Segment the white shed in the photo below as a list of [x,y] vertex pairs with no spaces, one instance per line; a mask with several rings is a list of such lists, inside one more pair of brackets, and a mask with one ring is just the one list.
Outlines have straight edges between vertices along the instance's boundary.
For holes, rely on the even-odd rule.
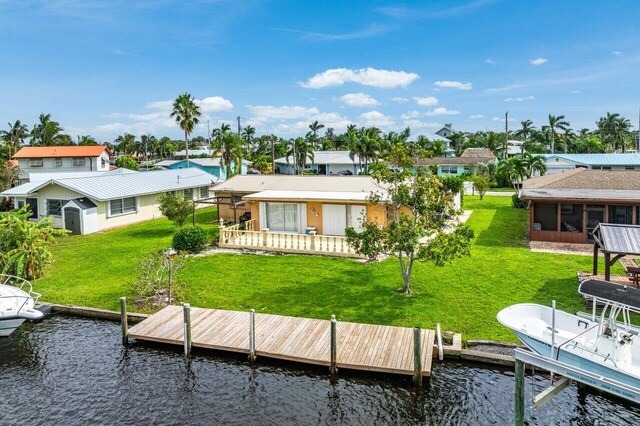
[[80,234],[82,235],[97,232],[99,228],[98,223],[97,205],[87,198],[77,198],[69,201],[62,207],[62,222],[64,229],[70,230],[72,234]]

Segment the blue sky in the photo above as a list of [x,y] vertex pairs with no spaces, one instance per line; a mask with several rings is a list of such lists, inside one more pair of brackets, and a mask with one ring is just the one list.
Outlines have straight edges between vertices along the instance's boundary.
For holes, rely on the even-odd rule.
[[607,111],[623,113],[637,126],[640,95],[640,1],[501,1],[483,0],[399,2],[290,1],[122,0],[0,0],[0,124],[19,119],[31,125],[42,112],[50,113],[71,135],[88,134],[107,141],[124,132],[176,136],[181,134],[167,114],[168,101],[187,90],[200,101],[205,115],[195,134],[205,135],[207,119],[212,129],[239,116],[244,124],[253,124],[260,134],[274,132],[285,137],[305,134],[307,124],[315,119],[342,132],[348,123],[377,126],[387,131],[411,126],[413,134],[436,131],[443,123],[453,123],[455,128],[466,131],[503,129],[507,109],[515,127],[526,118],[540,127],[548,114],[565,114],[573,128],[591,127]]

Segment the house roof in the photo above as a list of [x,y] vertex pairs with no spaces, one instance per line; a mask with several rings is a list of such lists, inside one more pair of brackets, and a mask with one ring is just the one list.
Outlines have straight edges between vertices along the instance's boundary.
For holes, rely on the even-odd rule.
[[247,195],[242,198],[249,200],[272,200],[295,201],[317,200],[320,201],[365,201],[371,196],[370,192],[354,192],[322,191],[288,191],[267,190],[256,193]]
[[106,150],[110,156],[111,152],[107,146],[96,145],[98,146],[67,146],[23,147],[11,158],[16,159],[43,158],[77,157],[99,157]]
[[640,255],[640,226],[636,225],[613,224],[607,223],[599,223],[593,231],[597,244],[604,252],[636,255]]
[[[306,164],[351,164],[349,165],[358,164],[358,156],[356,155],[352,161],[349,155],[349,151],[314,151],[314,157],[313,162],[307,156]],[[292,156],[282,157],[275,160],[275,163],[279,164],[293,164]],[[287,163],[287,159],[290,161]]]
[[93,177],[107,175],[114,175],[139,173],[136,171],[124,168],[116,168],[111,170],[99,172],[100,171],[74,172],[45,172],[43,173],[29,172],[28,177],[30,181],[36,181],[40,182],[58,178],[60,179],[65,178]]
[[70,202],[74,202],[77,206],[84,210],[86,210],[97,207],[95,203],[93,203],[90,199],[83,197],[82,198],[78,198],[71,200],[70,201]]
[[433,133],[421,132],[419,135],[424,137],[430,141],[436,141],[449,142],[449,139],[440,135]]
[[582,199],[587,200],[591,199],[604,200],[640,200],[640,173],[635,171],[613,170],[596,170],[581,168],[577,168],[565,171],[532,178],[524,181],[519,196],[524,199]]
[[69,189],[92,199],[100,201],[153,194],[212,185],[218,178],[200,169],[191,168],[186,169],[155,171],[126,174],[105,174],[101,176],[68,178],[56,178],[45,181],[27,183],[0,193],[0,196],[9,197],[31,195],[47,185],[54,184]]
[[[209,148],[206,148],[202,149],[190,149],[189,152],[189,156],[192,157],[202,155],[206,155],[210,156],[216,151]],[[180,156],[185,157],[186,155],[186,150],[180,150],[182,151],[178,151],[173,155],[176,156]]]
[[[207,157],[205,158],[190,158],[188,162],[204,167],[219,167],[221,164],[221,157]],[[163,167],[168,167],[174,165],[178,163],[185,163],[187,160],[164,160],[154,164],[154,166]],[[253,163],[247,160],[242,160],[243,163],[249,165]]]
[[463,158],[489,158],[496,159],[495,155],[490,149],[486,148],[468,148],[463,151],[460,157]]
[[555,159],[562,159],[579,164],[591,166],[640,166],[640,153],[600,153],[598,154],[546,154],[547,163]]
[[237,175],[226,181],[218,184],[213,188],[214,192],[225,192],[244,193],[251,194],[269,190],[274,191],[308,191],[331,192],[357,192],[369,194],[381,190],[381,188],[371,176],[309,176],[271,175]]
[[482,163],[488,163],[496,160],[495,156],[491,150],[483,148],[467,148],[460,157],[435,157],[416,160],[416,165],[420,166],[435,165],[476,165]]

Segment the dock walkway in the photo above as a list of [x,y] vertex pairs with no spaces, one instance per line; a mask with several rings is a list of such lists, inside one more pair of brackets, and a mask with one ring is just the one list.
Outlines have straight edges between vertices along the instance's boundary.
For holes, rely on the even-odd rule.
[[[338,322],[336,336],[336,362],[338,368],[406,375],[414,375],[414,330],[409,328],[346,322]],[[325,366],[330,366],[331,321],[255,313],[255,352],[257,356]],[[191,308],[191,335],[193,347],[249,354],[249,330],[250,312]],[[129,337],[140,340],[179,345],[184,345],[183,307],[179,306],[169,306],[130,328]],[[422,376],[430,376],[434,341],[434,330],[421,330]]]

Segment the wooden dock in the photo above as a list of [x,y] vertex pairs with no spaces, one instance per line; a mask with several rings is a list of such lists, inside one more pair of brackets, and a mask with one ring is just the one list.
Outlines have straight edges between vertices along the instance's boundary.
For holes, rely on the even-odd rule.
[[[410,328],[343,322],[338,322],[336,333],[336,368],[406,375],[414,375],[414,329]],[[255,355],[261,357],[326,366],[331,365],[331,321],[257,313],[255,317]],[[250,354],[250,312],[190,308],[191,338],[193,347]],[[169,306],[129,329],[128,336],[140,340],[179,345],[184,345],[185,325],[182,306]],[[420,330],[422,376],[430,376],[434,341],[434,330]]]

